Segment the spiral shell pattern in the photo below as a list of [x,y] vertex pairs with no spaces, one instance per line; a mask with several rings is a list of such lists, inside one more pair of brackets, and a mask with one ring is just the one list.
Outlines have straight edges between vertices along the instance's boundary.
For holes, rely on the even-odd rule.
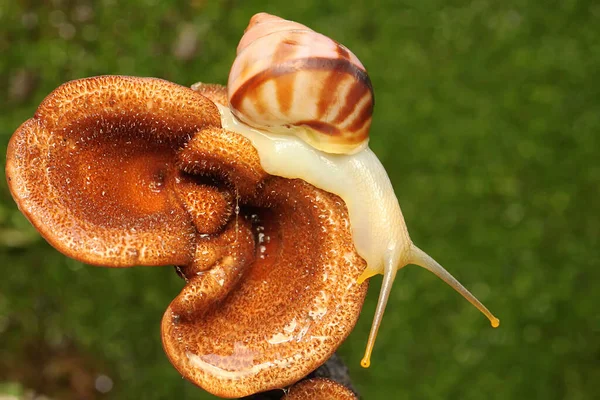
[[363,65],[353,53],[339,43],[300,24],[261,12],[252,18],[238,46],[237,55],[230,72],[228,84],[228,100],[233,114],[241,121],[255,128],[279,134],[295,134],[317,149],[330,153],[352,154],[358,151],[366,145],[373,112],[374,98],[370,79]]

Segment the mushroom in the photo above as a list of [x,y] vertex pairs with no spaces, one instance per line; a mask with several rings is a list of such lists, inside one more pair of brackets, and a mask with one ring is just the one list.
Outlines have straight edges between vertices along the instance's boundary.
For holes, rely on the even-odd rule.
[[292,386],[282,399],[283,400],[357,400],[357,396],[352,391],[341,384],[330,379],[324,378],[313,378],[311,379],[304,380]]
[[304,182],[268,175],[261,167],[259,156],[247,138],[221,128],[220,116],[215,103],[223,100],[224,87],[199,84],[192,90],[160,79],[104,76],[69,82],[59,87],[42,102],[34,116],[18,128],[8,145],[6,172],[10,190],[19,208],[50,244],[66,255],[86,263],[114,267],[175,265],[186,284],[166,310],[161,325],[163,345],[169,360],[184,377],[219,397],[238,397],[287,386],[299,380],[328,359],[355,326],[368,286],[356,282],[366,265],[353,246],[346,206],[340,198]]
[[6,173],[10,190],[19,208],[50,244],[66,255],[90,264],[118,267],[145,265],[187,264],[193,260],[197,233],[192,221],[176,194],[175,187],[182,176],[176,165],[176,153],[193,134],[207,127],[220,127],[220,118],[212,102],[178,85],[157,79],[106,76],[69,82],[56,89],[42,102],[34,116],[19,127],[10,140],[7,153]]

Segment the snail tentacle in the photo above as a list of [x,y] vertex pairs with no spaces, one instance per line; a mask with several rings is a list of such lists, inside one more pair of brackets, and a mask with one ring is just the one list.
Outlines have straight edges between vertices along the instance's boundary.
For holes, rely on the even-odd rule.
[[499,319],[494,316],[481,302],[443,267],[429,255],[413,244],[411,247],[409,262],[422,267],[433,273],[454,289],[487,317],[490,321],[491,325],[495,328],[499,326]]
[[376,309],[364,356],[361,362],[361,367],[368,368],[370,365],[370,359],[375,342],[383,317],[391,291],[398,269],[392,262],[390,257],[385,266],[383,276],[383,280]]

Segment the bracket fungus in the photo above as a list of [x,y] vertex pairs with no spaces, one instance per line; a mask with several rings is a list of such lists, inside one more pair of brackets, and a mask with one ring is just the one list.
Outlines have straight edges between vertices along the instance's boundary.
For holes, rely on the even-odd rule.
[[199,85],[193,90],[160,79],[105,76],[68,82],[55,90],[40,105],[34,116],[17,129],[9,144],[6,169],[10,190],[21,211],[51,245],[66,255],[86,263],[112,267],[176,265],[186,285],[168,307],[162,319],[162,338],[167,357],[184,377],[217,396],[233,398],[290,385],[318,367],[337,349],[356,323],[368,286],[357,282],[366,265],[354,248],[346,206],[340,198],[300,180],[271,176],[262,169],[258,154],[247,138],[222,128],[217,105],[225,98],[223,86]]
[[324,378],[313,378],[311,379],[304,380],[292,386],[282,399],[283,400],[356,400],[357,398],[354,393],[343,385],[330,379]]

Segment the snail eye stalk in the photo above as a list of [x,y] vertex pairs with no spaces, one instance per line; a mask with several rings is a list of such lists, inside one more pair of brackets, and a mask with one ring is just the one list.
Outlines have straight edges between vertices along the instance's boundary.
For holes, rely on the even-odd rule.
[[[420,266],[432,272],[446,283],[453,288],[487,317],[494,328],[499,327],[500,321],[472,294],[446,270],[430,256],[413,244],[411,244],[407,264],[412,264]],[[361,361],[361,366],[367,369],[370,365],[370,360],[375,342],[387,303],[394,279],[395,279],[397,270],[406,265],[395,265],[389,264],[384,270],[384,276],[379,298],[375,314],[364,355]]]

